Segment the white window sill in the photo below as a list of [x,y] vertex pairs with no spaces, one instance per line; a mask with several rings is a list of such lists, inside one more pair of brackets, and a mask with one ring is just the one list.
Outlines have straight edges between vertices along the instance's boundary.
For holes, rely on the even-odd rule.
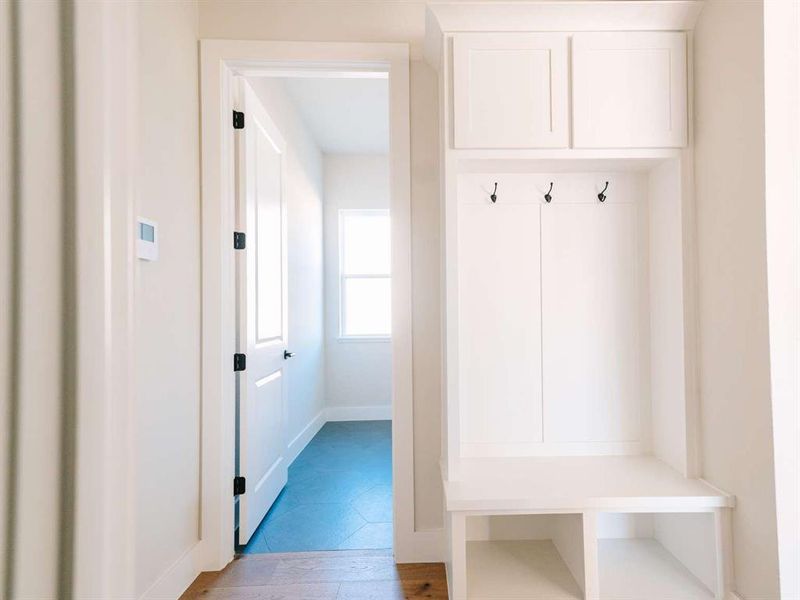
[[387,343],[391,342],[391,336],[339,336],[336,340],[340,343]]

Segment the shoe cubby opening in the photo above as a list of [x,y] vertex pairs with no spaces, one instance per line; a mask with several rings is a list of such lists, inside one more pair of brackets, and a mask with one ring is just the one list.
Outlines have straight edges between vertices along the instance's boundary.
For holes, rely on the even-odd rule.
[[597,519],[597,547],[599,590],[600,600],[639,600],[643,598],[693,600],[710,600],[717,597],[718,573],[714,513],[709,512],[693,513],[599,513]]
[[585,576],[583,547],[583,520],[580,514],[472,516],[466,519],[467,598],[472,599],[489,600],[493,599],[516,600],[545,597],[549,600],[581,600],[584,596]]

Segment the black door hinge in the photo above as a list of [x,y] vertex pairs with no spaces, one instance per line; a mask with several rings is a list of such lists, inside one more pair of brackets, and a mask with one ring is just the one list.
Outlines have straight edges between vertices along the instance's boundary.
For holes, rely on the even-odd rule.
[[234,371],[244,371],[246,368],[246,355],[241,353],[235,353],[234,356]]
[[234,232],[234,249],[240,250],[245,249],[246,245],[246,234],[243,232]]
[[244,129],[245,125],[245,116],[244,112],[233,110],[233,129]]
[[245,477],[234,477],[233,484],[233,488],[234,496],[245,494],[246,490],[246,481]]

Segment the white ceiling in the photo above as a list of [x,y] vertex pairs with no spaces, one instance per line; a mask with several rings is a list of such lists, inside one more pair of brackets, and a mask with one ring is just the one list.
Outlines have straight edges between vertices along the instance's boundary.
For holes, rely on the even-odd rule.
[[288,93],[309,129],[321,151],[332,154],[387,154],[389,142],[388,99],[388,80],[384,78],[285,78],[284,82]]

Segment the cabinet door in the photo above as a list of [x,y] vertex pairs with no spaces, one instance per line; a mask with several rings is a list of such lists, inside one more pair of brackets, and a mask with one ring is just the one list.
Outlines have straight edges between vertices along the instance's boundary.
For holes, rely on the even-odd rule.
[[573,106],[573,134],[574,146],[579,148],[662,147],[679,147],[687,145],[687,107],[686,40],[684,32],[628,32],[624,33],[579,33],[574,35],[572,48]]
[[456,148],[514,148],[535,147],[554,148],[568,146],[567,34],[517,34],[513,33],[487,34],[457,34],[453,41],[454,64],[454,142]]
[[553,204],[542,207],[542,312],[544,441],[549,443],[570,442],[615,442],[638,441],[640,436],[638,324],[639,320],[638,267],[636,228],[636,206],[632,204]]
[[483,455],[494,448],[541,442],[542,430],[541,413],[540,244],[540,208],[532,193],[525,194],[523,185],[505,179],[500,181],[498,202],[494,205],[488,200],[495,178],[486,177],[484,185],[476,178],[462,177],[459,182],[458,250],[459,306],[459,389],[462,451],[466,455]]

